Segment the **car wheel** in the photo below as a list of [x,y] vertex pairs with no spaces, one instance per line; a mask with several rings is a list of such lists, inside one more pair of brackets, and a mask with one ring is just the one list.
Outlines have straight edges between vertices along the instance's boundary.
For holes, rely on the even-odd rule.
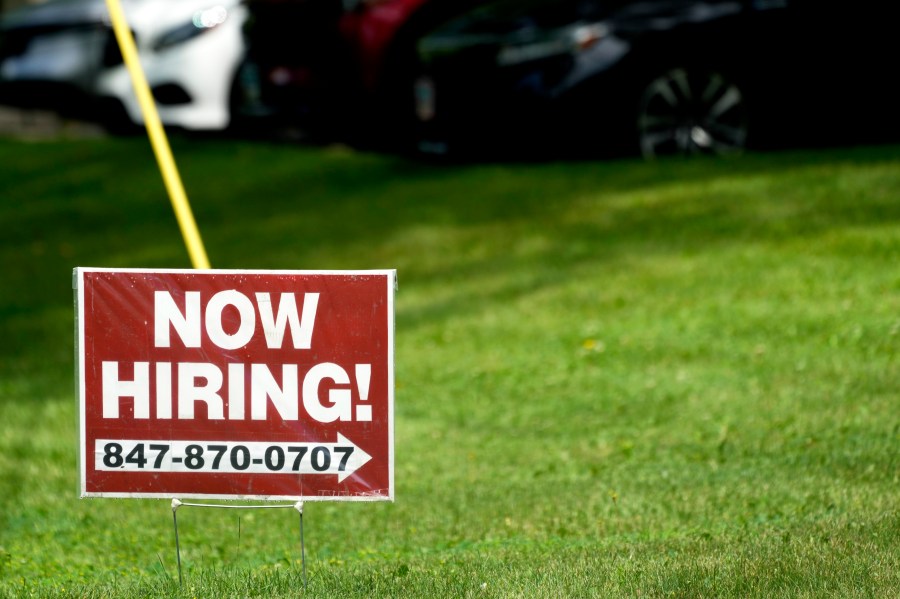
[[652,80],[644,90],[640,101],[638,119],[638,137],[641,153],[648,158],[665,155],[728,154],[739,152],[746,146],[748,130],[747,106],[744,95],[739,87],[719,73],[699,70],[674,69]]

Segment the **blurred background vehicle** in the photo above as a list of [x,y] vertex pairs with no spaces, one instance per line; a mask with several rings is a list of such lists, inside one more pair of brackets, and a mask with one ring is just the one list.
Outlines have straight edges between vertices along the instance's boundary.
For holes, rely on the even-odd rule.
[[36,107],[58,108],[73,112],[79,112],[92,101],[92,90],[100,65],[112,59],[106,56],[116,48],[104,20],[107,11],[103,1],[93,2],[56,2],[38,5],[28,5],[0,15],[0,102]]
[[405,50],[411,49],[417,35],[424,32],[425,26],[416,27],[414,22],[425,5],[439,3],[434,0],[344,0],[339,26],[343,37],[357,66],[359,80],[362,88],[374,94],[386,85],[385,81],[398,67],[394,64]]
[[315,136],[336,138],[362,145],[392,147],[409,140],[413,106],[410,92],[416,61],[416,44],[420,37],[447,19],[474,4],[478,0],[248,0],[250,16],[247,34],[249,71],[256,74],[259,112],[268,114],[275,122],[289,123]]
[[[50,0],[10,10],[0,18],[0,103],[31,108],[48,108],[76,117],[101,121],[114,128],[143,123],[143,118],[111,28],[105,0]],[[222,130],[231,123],[236,77],[245,52],[242,30],[246,17],[246,7],[237,0],[122,0],[123,9],[134,34],[142,64],[163,124],[194,130]]]
[[246,55],[239,79],[241,87],[235,89],[241,97],[234,103],[239,107],[238,111],[253,127],[270,132],[284,131],[299,132],[304,136],[335,136],[348,120],[356,89],[350,87],[352,66],[348,48],[339,31],[339,20],[343,10],[341,0],[247,0],[248,18],[245,29]]
[[[892,3],[860,0],[852,5],[801,0],[122,0],[163,123],[192,130],[297,131],[303,136],[382,149],[465,154],[507,152],[586,155],[732,153],[748,148],[878,141],[898,138],[900,97],[892,78],[900,40],[893,30],[897,20]],[[140,124],[143,119],[109,24],[105,0],[48,0],[6,12],[0,19],[0,103],[49,108],[114,124]]]
[[504,149],[601,155],[639,152],[648,157],[665,154],[734,153],[747,147],[868,141],[898,133],[898,96],[891,72],[899,52],[892,7],[870,0],[849,5],[790,0],[493,0],[466,12],[421,37],[417,45],[418,71],[414,86],[418,149],[438,154]]

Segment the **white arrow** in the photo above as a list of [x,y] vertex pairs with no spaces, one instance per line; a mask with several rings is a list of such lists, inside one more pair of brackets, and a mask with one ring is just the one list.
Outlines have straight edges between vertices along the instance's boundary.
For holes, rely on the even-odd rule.
[[335,443],[306,443],[207,441],[116,440],[98,439],[95,444],[95,469],[104,471],[214,473],[294,474],[334,474],[338,476],[338,482],[342,482],[371,460],[371,456],[339,432]]
[[352,451],[345,465],[343,470],[338,470],[338,482],[342,482],[347,478],[372,459],[372,457],[345,437],[341,433],[337,433],[337,446],[352,447]]

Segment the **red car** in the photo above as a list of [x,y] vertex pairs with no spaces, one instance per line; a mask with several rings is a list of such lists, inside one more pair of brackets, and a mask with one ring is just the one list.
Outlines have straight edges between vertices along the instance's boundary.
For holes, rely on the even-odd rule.
[[307,132],[319,133],[324,137],[392,145],[401,139],[413,113],[412,81],[417,58],[416,43],[423,33],[473,4],[473,0],[249,0],[251,18],[247,33],[249,63],[246,89],[238,91],[254,101],[253,109],[274,115],[277,123],[294,122]]
[[393,55],[402,51],[399,45],[404,42],[402,33],[417,13],[429,0],[349,0],[345,3],[345,10],[340,21],[340,30],[349,47],[359,69],[359,76],[363,89],[375,93],[386,75],[385,71],[392,59],[399,58]]

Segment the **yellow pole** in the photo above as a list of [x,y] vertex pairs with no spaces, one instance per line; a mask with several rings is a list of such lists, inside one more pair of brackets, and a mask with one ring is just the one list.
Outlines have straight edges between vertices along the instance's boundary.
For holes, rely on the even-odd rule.
[[164,130],[160,121],[154,100],[139,60],[135,43],[121,6],[120,0],[106,0],[116,38],[126,66],[130,74],[137,98],[143,114],[147,131],[167,190],[194,269],[209,269],[210,265]]

